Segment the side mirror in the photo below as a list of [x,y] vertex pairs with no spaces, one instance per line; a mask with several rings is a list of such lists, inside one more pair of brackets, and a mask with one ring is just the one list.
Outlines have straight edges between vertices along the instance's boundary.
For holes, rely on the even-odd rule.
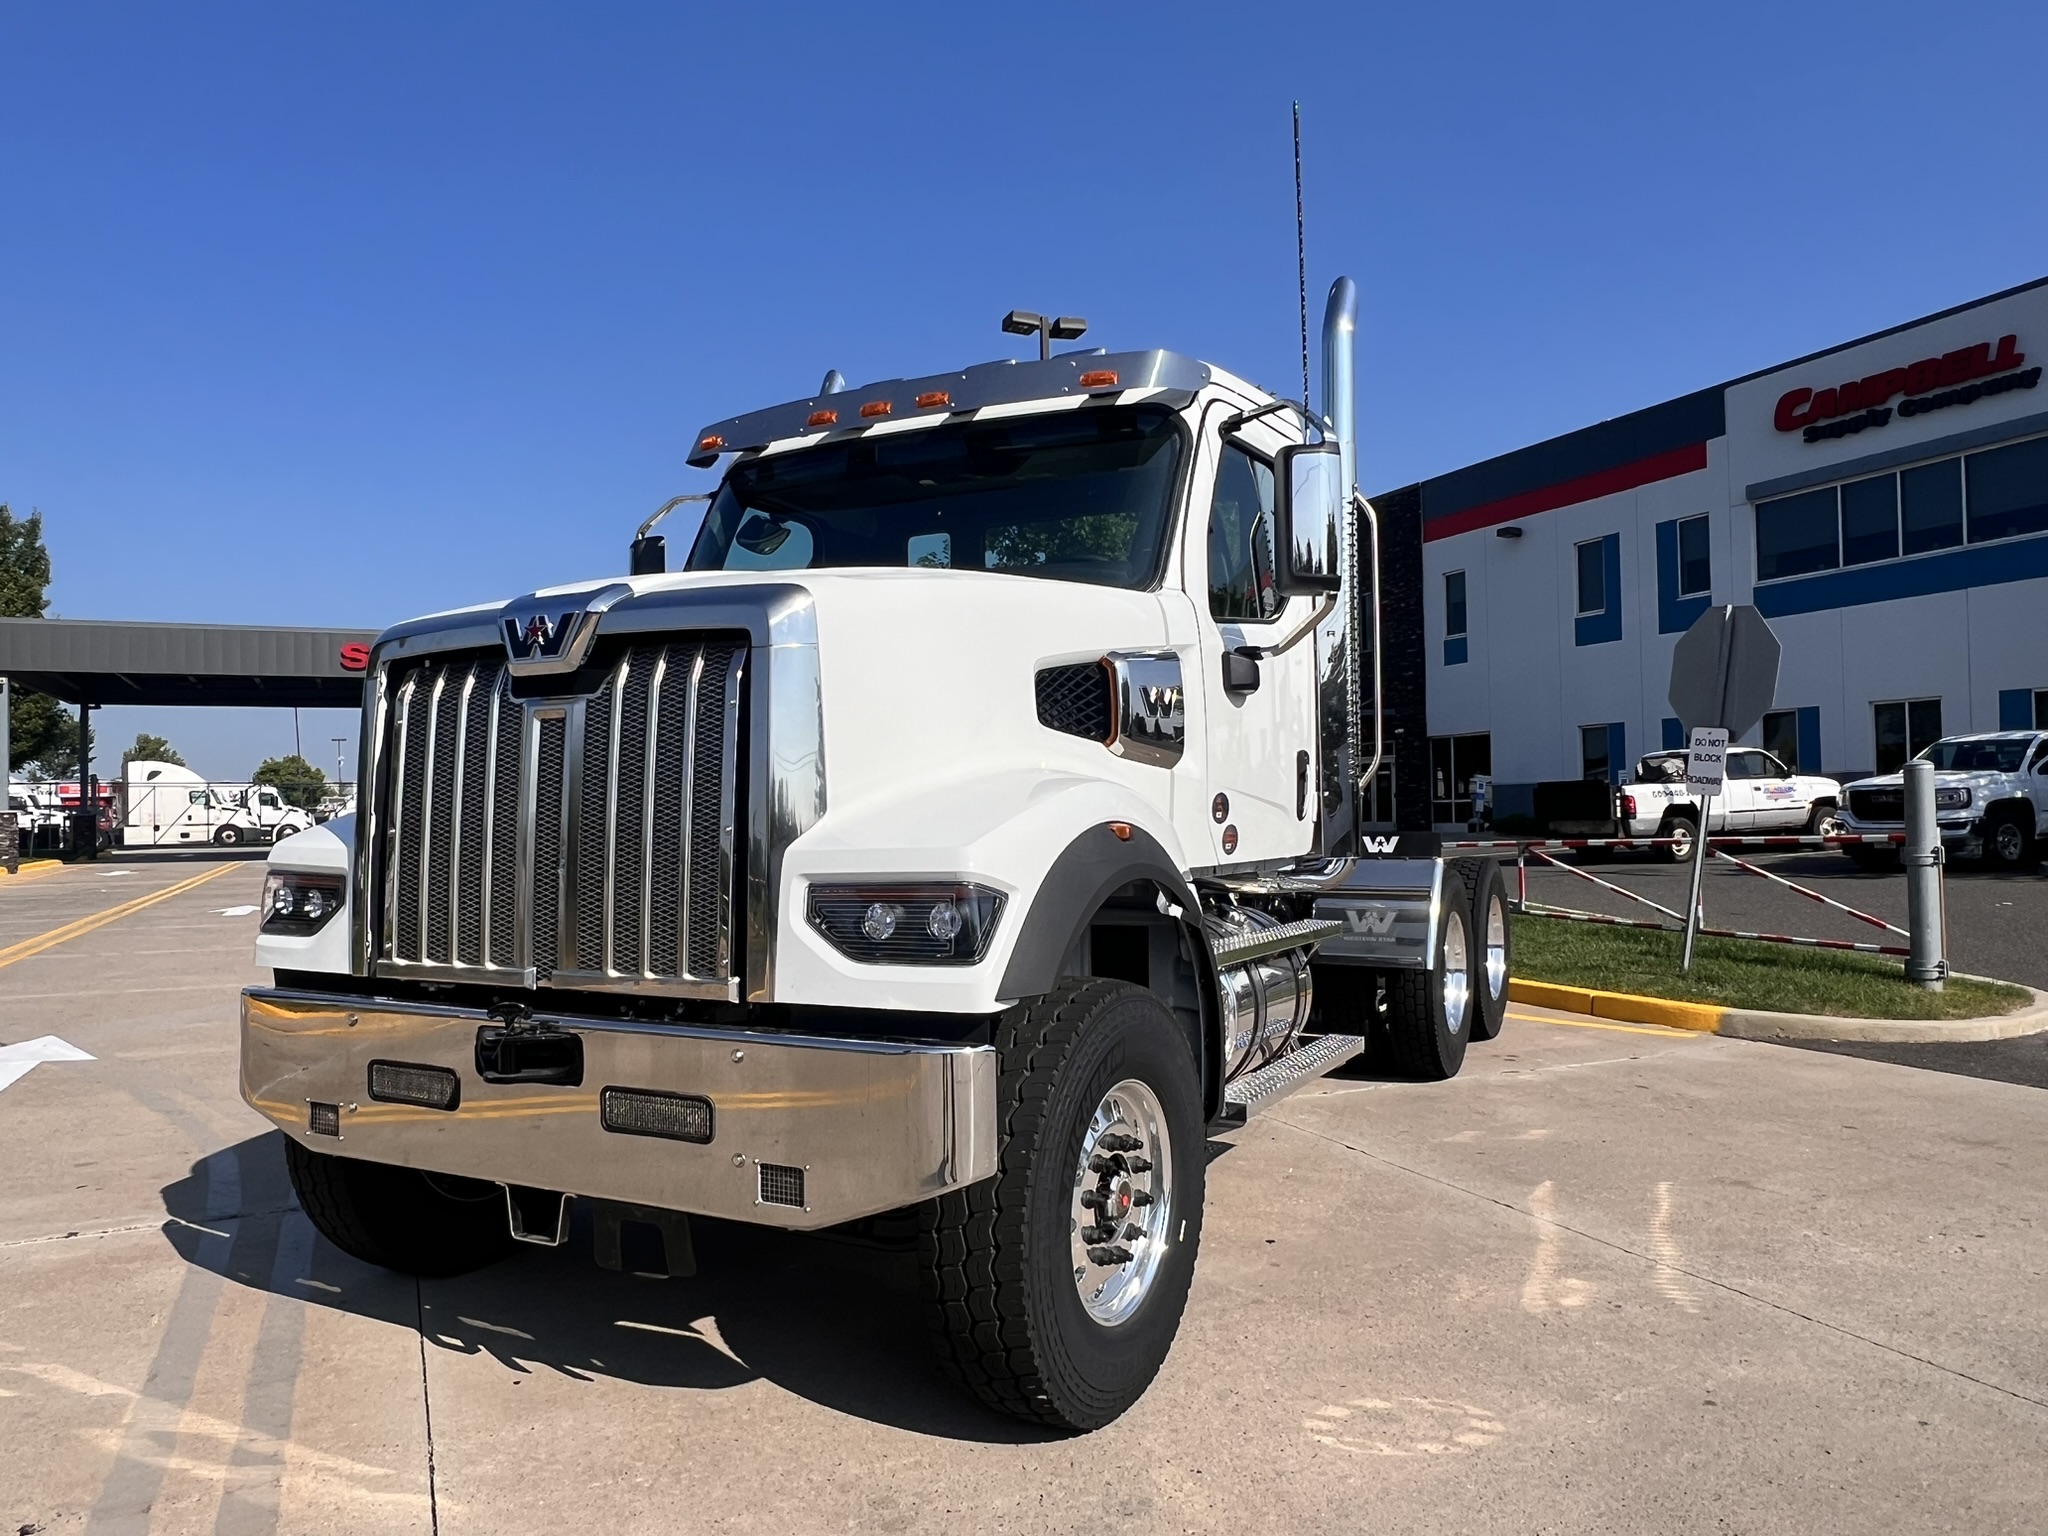
[[1280,450],[1275,478],[1275,509],[1279,567],[1275,574],[1275,587],[1282,597],[1322,595],[1340,590],[1342,583],[1342,517],[1344,496],[1341,450],[1336,442],[1291,445]]
[[630,546],[629,573],[634,576],[665,574],[665,537],[658,534],[645,534],[634,539]]

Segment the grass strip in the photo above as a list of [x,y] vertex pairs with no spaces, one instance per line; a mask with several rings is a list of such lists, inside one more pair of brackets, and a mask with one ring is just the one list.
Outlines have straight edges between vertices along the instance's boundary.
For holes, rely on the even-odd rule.
[[1873,1019],[1946,1019],[2002,1015],[2032,1002],[2031,993],[2017,986],[1950,978],[1938,993],[1907,984],[1901,964],[1883,957],[1705,937],[1696,940],[1694,967],[1688,975],[1678,972],[1683,939],[1677,934],[1518,916],[1513,918],[1513,974],[1530,980],[1737,1008]]

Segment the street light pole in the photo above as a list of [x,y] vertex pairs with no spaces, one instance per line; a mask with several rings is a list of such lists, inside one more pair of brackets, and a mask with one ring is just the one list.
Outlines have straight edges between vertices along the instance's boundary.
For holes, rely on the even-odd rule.
[[1012,310],[1002,320],[1000,329],[1009,334],[1038,336],[1040,361],[1050,360],[1050,341],[1054,339],[1067,340],[1076,339],[1085,334],[1088,328],[1087,320],[1076,316],[1049,317],[1035,312]]

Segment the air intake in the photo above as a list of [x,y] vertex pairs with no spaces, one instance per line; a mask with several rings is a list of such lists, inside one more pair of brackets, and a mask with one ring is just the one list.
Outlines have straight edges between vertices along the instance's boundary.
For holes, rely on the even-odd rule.
[[806,1170],[802,1168],[760,1162],[758,1169],[758,1204],[807,1209],[805,1186]]
[[1098,661],[1044,668],[1035,675],[1037,716],[1041,724],[1053,730],[1107,744],[1112,734],[1112,698],[1109,671]]

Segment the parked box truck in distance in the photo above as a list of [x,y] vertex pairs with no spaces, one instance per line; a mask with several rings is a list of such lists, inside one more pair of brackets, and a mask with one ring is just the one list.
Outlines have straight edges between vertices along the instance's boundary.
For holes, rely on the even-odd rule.
[[275,785],[210,782],[186,766],[134,758],[126,764],[116,790],[120,845],[128,847],[195,845],[231,846],[281,841],[315,824],[309,813],[285,803]]

